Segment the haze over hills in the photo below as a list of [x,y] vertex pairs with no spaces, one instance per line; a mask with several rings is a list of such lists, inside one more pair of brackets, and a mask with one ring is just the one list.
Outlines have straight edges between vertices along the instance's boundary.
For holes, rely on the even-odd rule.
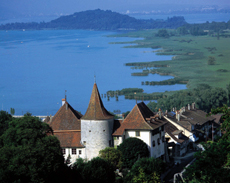
[[29,29],[45,29],[49,28],[54,29],[84,29],[103,30],[107,30],[130,29],[143,29],[166,28],[176,28],[186,24],[185,18],[180,16],[176,17],[169,18],[166,20],[152,20],[154,19],[144,20],[138,19],[125,15],[108,10],[104,11],[104,10],[97,9],[95,10],[89,10],[75,13],[71,15],[63,16],[60,17],[47,23],[43,22],[39,23],[31,22],[33,23],[11,23],[0,26],[0,30],[6,30]]

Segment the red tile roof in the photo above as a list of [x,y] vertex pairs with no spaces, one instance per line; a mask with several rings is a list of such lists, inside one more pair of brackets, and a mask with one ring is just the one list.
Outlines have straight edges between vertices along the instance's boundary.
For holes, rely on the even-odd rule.
[[146,103],[143,102],[136,104],[132,110],[125,119],[121,125],[113,134],[115,136],[121,136],[125,130],[153,130],[165,124],[165,122],[161,120],[158,119],[159,116],[154,114],[145,104]]
[[90,100],[87,110],[85,114],[82,118],[82,119],[89,120],[100,120],[109,119],[113,118],[113,115],[108,112],[105,108],[100,97],[100,96],[96,83],[94,83],[94,84]]
[[79,130],[73,131],[69,130],[68,132],[68,130],[64,131],[66,130],[63,130],[59,131],[54,131],[54,135],[59,139],[61,147],[66,148],[75,148],[73,147],[77,148],[81,147],[83,148],[84,146],[80,143],[81,139],[81,131]]
[[66,102],[65,103],[58,111],[54,116],[52,119],[47,122],[52,128],[54,131],[57,130],[80,130],[81,128],[80,118],[82,117],[82,114],[81,114],[73,109],[71,105]]

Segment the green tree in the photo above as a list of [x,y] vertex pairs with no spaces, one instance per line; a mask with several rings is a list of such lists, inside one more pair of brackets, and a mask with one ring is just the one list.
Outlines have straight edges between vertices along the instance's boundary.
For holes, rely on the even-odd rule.
[[215,65],[215,62],[216,60],[214,56],[209,56],[208,59],[208,65]]
[[84,163],[84,167],[81,173],[82,177],[84,182],[89,183],[93,183],[97,182],[104,183],[111,183],[115,182],[115,175],[114,171],[113,166],[111,163],[104,159],[97,157],[95,158],[94,158],[85,164]]
[[140,166],[139,168],[139,172],[136,176],[135,174],[132,180],[133,183],[161,183],[160,176],[155,173],[157,172],[153,172],[151,175],[151,178],[149,179],[148,180],[144,171]]
[[104,149],[99,151],[99,157],[101,157],[101,158],[106,160],[112,164],[115,170],[116,169],[121,169],[122,165],[122,160],[121,162],[122,154],[120,150],[119,152],[119,150],[112,147],[107,147]]
[[122,153],[122,157],[123,167],[130,169],[136,161],[140,158],[145,157],[149,157],[149,151],[146,143],[144,142],[140,139],[132,137],[129,138],[124,140],[123,143],[120,144],[120,146],[118,146],[118,151],[119,149]]
[[[160,182],[159,178],[164,168],[164,164],[161,159],[149,158],[141,158],[133,165],[129,173],[128,174],[125,178],[126,181],[129,182],[134,181],[132,182],[141,182],[140,179],[142,179],[142,181],[150,183],[155,182]],[[135,181],[134,180],[135,178]]]
[[12,116],[13,115],[15,114],[15,109],[14,108],[10,108],[10,112]]
[[224,132],[223,136],[216,142],[210,142],[206,144],[204,144],[205,150],[206,151],[196,153],[195,155],[196,159],[195,163],[188,167],[186,171],[186,175],[188,179],[193,181],[194,182],[203,182],[207,183],[212,182],[229,182],[230,178],[230,110],[227,105],[224,105],[224,106],[216,108],[217,109],[212,109],[210,115],[214,114],[221,113],[222,115],[221,119],[223,120],[221,127],[222,132]]
[[[1,109],[0,114],[0,136],[8,129],[8,125],[11,120],[12,120],[12,116],[5,111],[2,111]],[[0,146],[1,148],[1,144]]]
[[12,119],[7,130],[3,134],[1,137],[2,145],[0,149],[0,182],[53,182],[61,177],[61,172],[63,172],[64,166],[64,160],[63,156],[61,152],[60,143],[56,137],[51,135],[46,135],[52,133],[52,129],[46,123],[42,123],[39,118],[28,116],[24,116],[26,117],[16,119]]
[[162,29],[161,30],[160,29],[156,35],[157,37],[161,37],[168,38],[170,37],[168,32],[166,31],[168,30]]

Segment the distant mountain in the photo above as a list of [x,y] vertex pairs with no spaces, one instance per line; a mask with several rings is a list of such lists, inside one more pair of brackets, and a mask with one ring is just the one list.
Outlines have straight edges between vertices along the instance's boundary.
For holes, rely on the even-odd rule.
[[46,23],[43,22],[39,23],[14,23],[2,25],[1,24],[0,29],[8,30],[23,29],[44,29],[48,28],[57,29],[83,29],[104,30],[110,30],[129,29],[133,29],[137,30],[142,29],[167,28],[176,28],[182,26],[187,23],[186,22],[183,16],[169,18],[166,20],[155,20],[151,19],[147,20],[136,19],[127,15],[120,14],[109,10],[104,11],[104,10],[97,9],[95,10],[91,10],[80,12],[75,13],[71,15],[65,16],[61,16],[61,17]]

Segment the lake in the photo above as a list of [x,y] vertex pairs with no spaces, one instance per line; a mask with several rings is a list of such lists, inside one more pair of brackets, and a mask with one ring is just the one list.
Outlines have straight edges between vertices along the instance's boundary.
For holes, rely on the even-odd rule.
[[[141,81],[160,81],[169,79],[174,77],[168,76],[152,75],[139,77],[130,75],[134,71],[129,67],[124,66],[125,63],[146,61],[167,60],[171,59],[171,56],[157,56],[148,48],[122,48],[126,45],[112,44],[108,44],[111,42],[132,41],[132,38],[120,38],[107,37],[105,36],[118,33],[116,32],[93,31],[79,30],[53,30],[31,31],[0,31],[0,106],[2,110],[10,111],[10,108],[15,108],[16,115],[21,115],[29,111],[34,115],[54,115],[60,107],[61,103],[61,99],[65,97],[65,90],[67,90],[67,101],[77,110],[84,114],[87,108],[95,79],[101,94],[105,94],[109,90],[120,90],[124,88],[142,88],[147,93],[168,91],[186,89],[186,85],[151,86],[141,85]],[[108,102],[106,98],[102,98],[105,107],[110,111],[119,110],[122,112],[130,111],[137,102],[134,100],[126,100],[121,95],[118,102],[113,98]],[[225,21],[228,16],[206,15],[196,15],[185,16],[186,21],[195,23],[204,22],[208,20]],[[156,18],[142,15],[140,18]],[[13,22],[10,20],[6,20],[0,23]],[[157,18],[167,18],[167,14]],[[42,19],[37,18],[36,21],[42,21]]]
[[[67,90],[67,100],[74,108],[84,114],[87,108],[95,79],[101,94],[105,93],[109,90],[120,90],[124,88],[143,88],[146,93],[186,89],[186,85],[154,86],[142,86],[141,82],[146,80],[153,81],[159,81],[172,78],[172,76],[161,76],[156,74],[143,77],[130,76],[133,70],[129,67],[123,65],[128,62],[166,60],[171,59],[171,56],[157,56],[148,48],[141,49],[121,48],[125,45],[113,44],[109,44],[109,42],[135,40],[131,38],[120,38],[106,37],[106,35],[115,34],[115,32],[92,31],[80,30],[44,30],[42,31],[0,31],[0,56],[1,64],[0,71],[1,75],[0,94],[0,104],[2,110],[10,111],[10,107],[15,108],[17,116],[29,112],[35,115],[54,115],[60,107],[61,103],[61,99],[65,97],[65,90]],[[124,97],[120,97],[118,102],[113,99],[109,101],[103,97],[104,106],[110,111],[119,110],[123,112],[129,111],[135,106],[136,100],[125,100]]]

